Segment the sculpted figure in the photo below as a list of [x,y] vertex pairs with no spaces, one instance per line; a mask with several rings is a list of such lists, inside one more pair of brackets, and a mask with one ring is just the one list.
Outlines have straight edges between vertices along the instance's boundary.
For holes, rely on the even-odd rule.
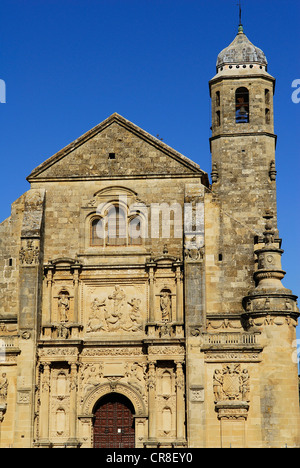
[[141,300],[139,299],[133,298],[128,304],[130,305],[132,309],[129,315],[131,321],[130,325],[126,329],[126,330],[135,332],[142,329],[142,322],[140,314],[140,306]]
[[0,379],[0,402],[6,402],[7,398],[8,390],[9,383],[7,378],[6,373],[3,373]]
[[214,391],[215,402],[221,401],[223,396],[222,385],[223,387],[223,378],[222,374],[220,370],[216,369],[214,373],[213,380],[213,393]]
[[69,317],[70,301],[69,297],[67,293],[61,293],[60,296],[58,303],[59,310],[60,316],[60,322],[67,322],[69,321]]
[[[102,324],[100,316],[101,308],[106,306],[106,300],[105,300],[101,302],[96,298],[92,303],[91,307],[92,311],[89,317],[89,318],[87,326],[87,333],[95,332],[99,331],[104,330],[104,328]],[[106,309],[103,310],[106,312]]]
[[125,297],[125,292],[120,288],[117,284],[114,291],[112,295],[107,298],[113,301],[113,312],[106,312],[105,316],[106,324],[107,322],[108,331],[114,331],[118,330],[121,326],[121,322],[123,314],[123,309]]
[[162,321],[167,322],[169,322],[171,318],[171,298],[169,292],[163,290],[160,301],[160,305],[162,316]]

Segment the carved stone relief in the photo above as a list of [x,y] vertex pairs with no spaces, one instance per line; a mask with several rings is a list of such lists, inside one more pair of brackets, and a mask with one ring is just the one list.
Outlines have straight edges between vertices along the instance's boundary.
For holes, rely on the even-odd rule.
[[131,287],[124,288],[119,285],[115,285],[111,293],[107,293],[107,287],[104,294],[102,287],[94,289],[93,296],[88,313],[86,329],[86,334],[103,333],[138,333],[143,331],[143,324],[144,320],[143,315],[145,312],[145,299],[146,295],[140,292],[137,288]]
[[8,378],[6,373],[2,373],[0,376],[0,405],[3,405],[7,403],[8,390],[9,386]]
[[33,240],[29,239],[27,240],[23,240],[19,256],[20,261],[21,265],[37,265],[39,262],[39,252],[40,254],[39,241],[37,240]]
[[239,400],[249,402],[250,384],[250,379],[249,374],[247,369],[241,369],[241,364],[230,363],[232,364],[223,365],[223,370],[217,369],[215,370],[213,378],[213,388],[215,403],[228,400],[230,401]]

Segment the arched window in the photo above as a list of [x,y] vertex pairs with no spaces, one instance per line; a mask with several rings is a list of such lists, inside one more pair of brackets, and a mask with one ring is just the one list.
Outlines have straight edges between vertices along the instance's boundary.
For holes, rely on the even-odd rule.
[[117,246],[122,245],[126,245],[127,231],[126,220],[126,216],[124,210],[119,206],[112,205],[109,209],[107,215],[107,245],[113,245]]
[[235,101],[236,107],[236,123],[249,123],[249,92],[247,88],[243,87],[236,89]]
[[139,216],[135,216],[130,220],[129,225],[129,244],[132,245],[141,245],[142,243],[142,235],[143,237],[142,228],[142,221],[140,217]]
[[137,210],[130,214],[128,207],[124,204],[120,204],[116,202],[111,202],[102,208],[104,209],[98,214],[96,213],[92,214],[88,217],[89,227],[89,234],[90,238],[89,243],[89,247],[132,246],[139,246],[143,245],[145,239],[148,231],[147,217],[144,212]]
[[103,246],[104,233],[103,232],[103,222],[101,218],[94,218],[91,223],[91,225],[90,242],[91,246]]
[[265,104],[268,105],[270,104],[270,93],[269,89],[265,89]]

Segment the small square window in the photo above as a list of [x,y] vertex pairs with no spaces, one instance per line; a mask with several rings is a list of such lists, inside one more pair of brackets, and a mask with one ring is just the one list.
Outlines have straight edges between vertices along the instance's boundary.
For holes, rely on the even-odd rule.
[[112,160],[116,159],[116,157],[115,153],[109,153],[109,159]]

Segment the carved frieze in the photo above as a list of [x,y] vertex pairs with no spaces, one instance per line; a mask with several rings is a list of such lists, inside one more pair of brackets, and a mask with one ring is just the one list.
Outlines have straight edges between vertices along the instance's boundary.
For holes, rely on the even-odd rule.
[[99,347],[95,348],[86,348],[82,350],[81,356],[85,357],[108,356],[140,356],[144,355],[142,348],[138,347],[126,347],[122,348],[110,347],[105,347],[97,348]]
[[256,352],[251,350],[247,351],[236,352],[230,351],[213,351],[205,351],[205,362],[224,363],[237,362],[241,363],[246,362],[260,362],[262,359],[261,352],[259,351]]
[[149,346],[148,350],[148,354],[151,355],[159,355],[164,356],[169,355],[184,356],[185,354],[185,347],[180,345],[176,345],[172,346],[171,345],[167,345],[165,346]]

